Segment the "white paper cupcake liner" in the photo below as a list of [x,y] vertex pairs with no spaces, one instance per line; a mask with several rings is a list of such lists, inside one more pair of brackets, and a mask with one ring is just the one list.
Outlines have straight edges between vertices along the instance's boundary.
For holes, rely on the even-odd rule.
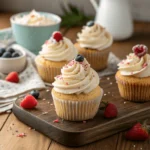
[[56,111],[57,115],[61,118],[66,119],[64,120],[77,121],[81,121],[91,119],[95,116],[99,108],[100,103],[103,95],[103,90],[101,89],[102,91],[100,96],[99,96],[95,99],[87,101],[79,101],[63,100],[59,99],[52,93],[53,98]]

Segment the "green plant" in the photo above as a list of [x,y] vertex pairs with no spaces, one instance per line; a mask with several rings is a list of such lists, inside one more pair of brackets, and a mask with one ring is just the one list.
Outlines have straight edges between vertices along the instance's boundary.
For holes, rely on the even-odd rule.
[[68,4],[68,6],[69,10],[68,10],[63,6],[65,5],[61,5],[62,11],[63,9],[64,14],[65,15],[61,16],[62,20],[61,26],[64,27],[68,28],[66,29],[77,26],[81,26],[85,24],[86,24],[87,21],[92,20],[93,20],[94,17],[93,16],[89,16],[85,15],[83,11],[78,9],[77,7],[71,4]]

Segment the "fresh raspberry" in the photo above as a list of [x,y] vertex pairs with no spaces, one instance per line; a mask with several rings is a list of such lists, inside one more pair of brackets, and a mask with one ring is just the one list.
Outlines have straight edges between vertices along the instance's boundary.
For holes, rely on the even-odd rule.
[[19,81],[19,77],[17,72],[13,72],[9,73],[6,77],[5,80],[9,82],[18,83]]
[[62,36],[61,32],[57,31],[55,32],[53,32],[52,37],[54,39],[58,42],[62,40],[63,40],[63,36]]
[[140,44],[142,45],[139,44],[137,45],[135,45],[132,49],[136,56],[137,55],[139,57],[140,57],[144,56],[147,52],[148,50],[147,46]]

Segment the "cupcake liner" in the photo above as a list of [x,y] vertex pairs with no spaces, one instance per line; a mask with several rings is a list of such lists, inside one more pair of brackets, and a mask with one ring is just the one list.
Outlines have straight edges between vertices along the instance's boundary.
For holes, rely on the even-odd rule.
[[78,101],[64,100],[58,99],[52,92],[52,95],[54,102],[56,113],[59,117],[65,119],[65,120],[76,121],[81,121],[91,119],[95,116],[99,108],[100,103],[103,95],[103,91],[100,96],[99,96],[95,99],[87,101]]
[[[143,82],[144,83],[140,82],[136,81],[136,82],[133,83],[133,82],[126,81],[117,77],[116,78],[118,84],[119,92],[122,98],[123,98],[127,100],[137,102],[141,102],[150,101],[150,84]],[[135,79],[140,81],[143,79],[138,78],[140,79]]]
[[106,68],[108,64],[108,60],[109,52],[110,52],[109,48],[102,50],[96,50],[88,49],[80,48],[78,44],[75,44],[75,45],[78,50],[79,54],[83,55],[87,60],[93,69],[97,70],[98,71]]
[[38,58],[37,60],[35,60],[38,72],[43,81],[50,83],[54,82],[54,77],[60,74],[61,74],[61,69],[64,65],[64,63],[62,63],[62,66],[52,65],[48,64],[50,65],[38,62]]

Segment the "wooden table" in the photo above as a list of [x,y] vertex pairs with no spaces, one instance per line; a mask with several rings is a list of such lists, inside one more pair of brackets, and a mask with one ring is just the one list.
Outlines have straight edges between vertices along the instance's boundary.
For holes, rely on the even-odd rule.
[[[127,141],[124,137],[124,132],[122,132],[112,136],[85,146],[77,148],[72,148],[66,147],[55,142],[38,132],[34,130],[32,130],[27,126],[18,120],[12,113],[8,114],[1,114],[0,117],[0,150],[149,150],[150,148],[150,144],[149,140],[148,140],[144,142],[135,142]],[[135,29],[133,37],[127,40],[118,42],[114,42],[113,47],[112,45],[112,50],[116,55],[122,59],[123,58],[130,52],[133,45],[138,44],[140,43],[145,44],[149,47],[150,47],[150,23],[144,23],[136,22],[134,28],[135,26]],[[2,29],[10,26],[9,19],[9,17],[13,14],[5,13],[0,13],[0,29]],[[67,38],[70,38],[74,43],[76,39],[76,33],[80,31],[82,27],[76,27],[78,28],[73,28],[67,31],[68,32],[63,32],[66,30],[62,29],[61,30]],[[27,134],[27,136],[23,138],[16,137],[16,131],[17,133],[21,133],[23,132]]]

